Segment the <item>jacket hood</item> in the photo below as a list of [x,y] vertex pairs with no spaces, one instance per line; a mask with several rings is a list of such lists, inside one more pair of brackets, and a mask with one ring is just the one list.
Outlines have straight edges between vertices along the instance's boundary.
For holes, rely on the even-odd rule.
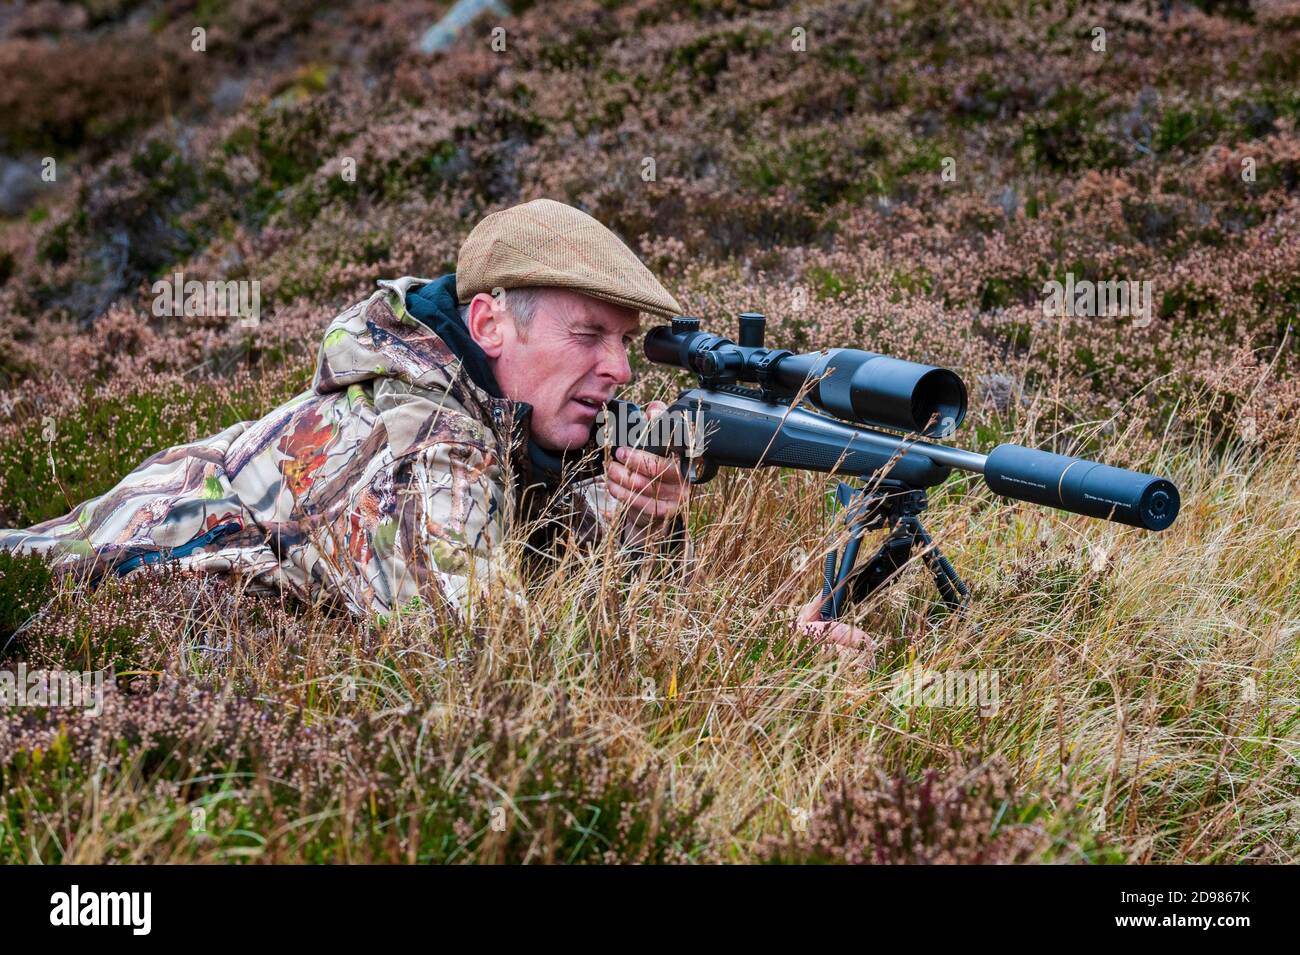
[[494,398],[505,397],[490,366],[487,355],[473,339],[459,312],[456,289],[456,275],[452,273],[420,286],[411,285],[403,300],[409,314],[440,337],[462,361],[464,369],[473,382]]
[[[589,457],[596,446],[594,435],[585,447],[561,453],[545,450],[530,439],[531,404],[510,400],[503,393],[481,348],[474,342],[459,314],[454,272],[435,280],[410,276],[378,282],[382,290],[336,317],[327,329],[320,348],[312,388],[318,393],[337,391],[380,378],[391,378],[431,391],[444,391],[499,433],[500,443],[525,451],[528,470],[549,484],[559,481],[561,472],[573,468],[577,461]],[[587,462],[581,473],[570,470],[569,477],[580,479],[604,472],[599,461]]]
[[326,330],[319,350],[312,390],[322,394],[346,389],[353,385],[382,378],[391,378],[430,390],[449,389],[460,382],[481,393],[473,397],[484,399],[494,397],[467,375],[459,375],[461,361],[451,343],[409,314],[405,302],[412,286],[429,284],[430,280],[407,277],[395,280],[380,280],[381,290],[336,316]]

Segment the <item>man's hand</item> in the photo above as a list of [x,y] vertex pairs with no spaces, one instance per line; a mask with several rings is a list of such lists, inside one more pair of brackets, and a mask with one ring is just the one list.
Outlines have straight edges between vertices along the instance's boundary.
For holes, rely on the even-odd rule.
[[[618,448],[615,453],[616,460],[610,463],[607,470],[609,492],[615,498],[628,504],[630,520],[635,526],[645,528],[671,521],[680,511],[689,497],[690,485],[682,477],[676,460],[629,448]],[[655,401],[646,406],[647,421],[667,411],[666,403]]]
[[823,621],[820,617],[821,609],[828,597],[824,598],[820,592],[799,611],[797,619],[798,632],[807,638],[831,647],[858,651],[862,655],[867,666],[875,666],[875,643],[871,636],[861,629],[839,621]]

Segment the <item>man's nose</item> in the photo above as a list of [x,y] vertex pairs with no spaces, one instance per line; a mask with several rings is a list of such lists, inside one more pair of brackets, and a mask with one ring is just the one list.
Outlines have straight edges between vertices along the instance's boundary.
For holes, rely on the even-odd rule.
[[626,351],[621,345],[616,345],[606,351],[597,372],[613,380],[618,385],[626,384],[632,379],[630,365]]

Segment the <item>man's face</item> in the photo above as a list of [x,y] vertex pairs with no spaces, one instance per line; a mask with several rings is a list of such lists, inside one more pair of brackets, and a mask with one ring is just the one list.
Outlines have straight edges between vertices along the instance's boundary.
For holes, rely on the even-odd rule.
[[487,354],[494,373],[505,395],[512,400],[527,402],[533,406],[531,426],[533,440],[551,451],[579,447],[588,441],[598,413],[619,386],[626,384],[632,378],[627,353],[639,330],[639,315],[636,310],[607,303],[567,289],[545,289],[540,295],[531,323],[522,330],[501,304],[482,294],[471,303],[469,321],[471,333]]

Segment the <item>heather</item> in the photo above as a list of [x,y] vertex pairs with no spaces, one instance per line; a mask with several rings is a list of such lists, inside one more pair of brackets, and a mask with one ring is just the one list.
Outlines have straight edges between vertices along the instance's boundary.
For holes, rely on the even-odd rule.
[[[1184,492],[1180,522],[1160,536],[998,500],[975,479],[955,479],[934,495],[928,524],[976,594],[969,615],[942,615],[920,570],[857,615],[882,643],[875,670],[800,643],[790,623],[834,534],[817,475],[725,473],[696,494],[689,514],[700,561],[688,576],[599,554],[573,559],[536,585],[533,610],[463,634],[417,618],[374,627],[229,582],[169,574],[77,590],[32,561],[0,559],[0,640],[6,665],[111,670],[113,688],[101,718],[11,706],[0,725],[0,857],[8,861],[1293,861],[1296,850],[1297,416],[1300,411],[1294,319],[1300,299],[1300,3],[1009,4],[517,3],[502,53],[490,49],[488,19],[447,52],[423,57],[411,45],[445,4],[167,3],[22,4],[2,27],[0,127],[7,156],[57,159],[58,182],[0,225],[0,525],[21,527],[68,511],[156,451],[258,416],[305,387],[324,324],[380,278],[450,271],[462,236],[483,213],[542,195],[577,204],[621,234],[706,328],[731,333],[737,311],[765,311],[772,343],[794,349],[849,345],[954,367],[973,388],[963,445],[984,451],[1006,439],[1171,475]],[[174,274],[260,282],[261,321],[153,315],[151,284]],[[1043,315],[1043,284],[1073,279],[1150,281],[1152,319]],[[896,680],[915,666],[1000,673],[998,711],[892,703]],[[631,398],[664,397],[686,380],[640,359]],[[192,26],[207,26],[208,51],[190,50]]]

